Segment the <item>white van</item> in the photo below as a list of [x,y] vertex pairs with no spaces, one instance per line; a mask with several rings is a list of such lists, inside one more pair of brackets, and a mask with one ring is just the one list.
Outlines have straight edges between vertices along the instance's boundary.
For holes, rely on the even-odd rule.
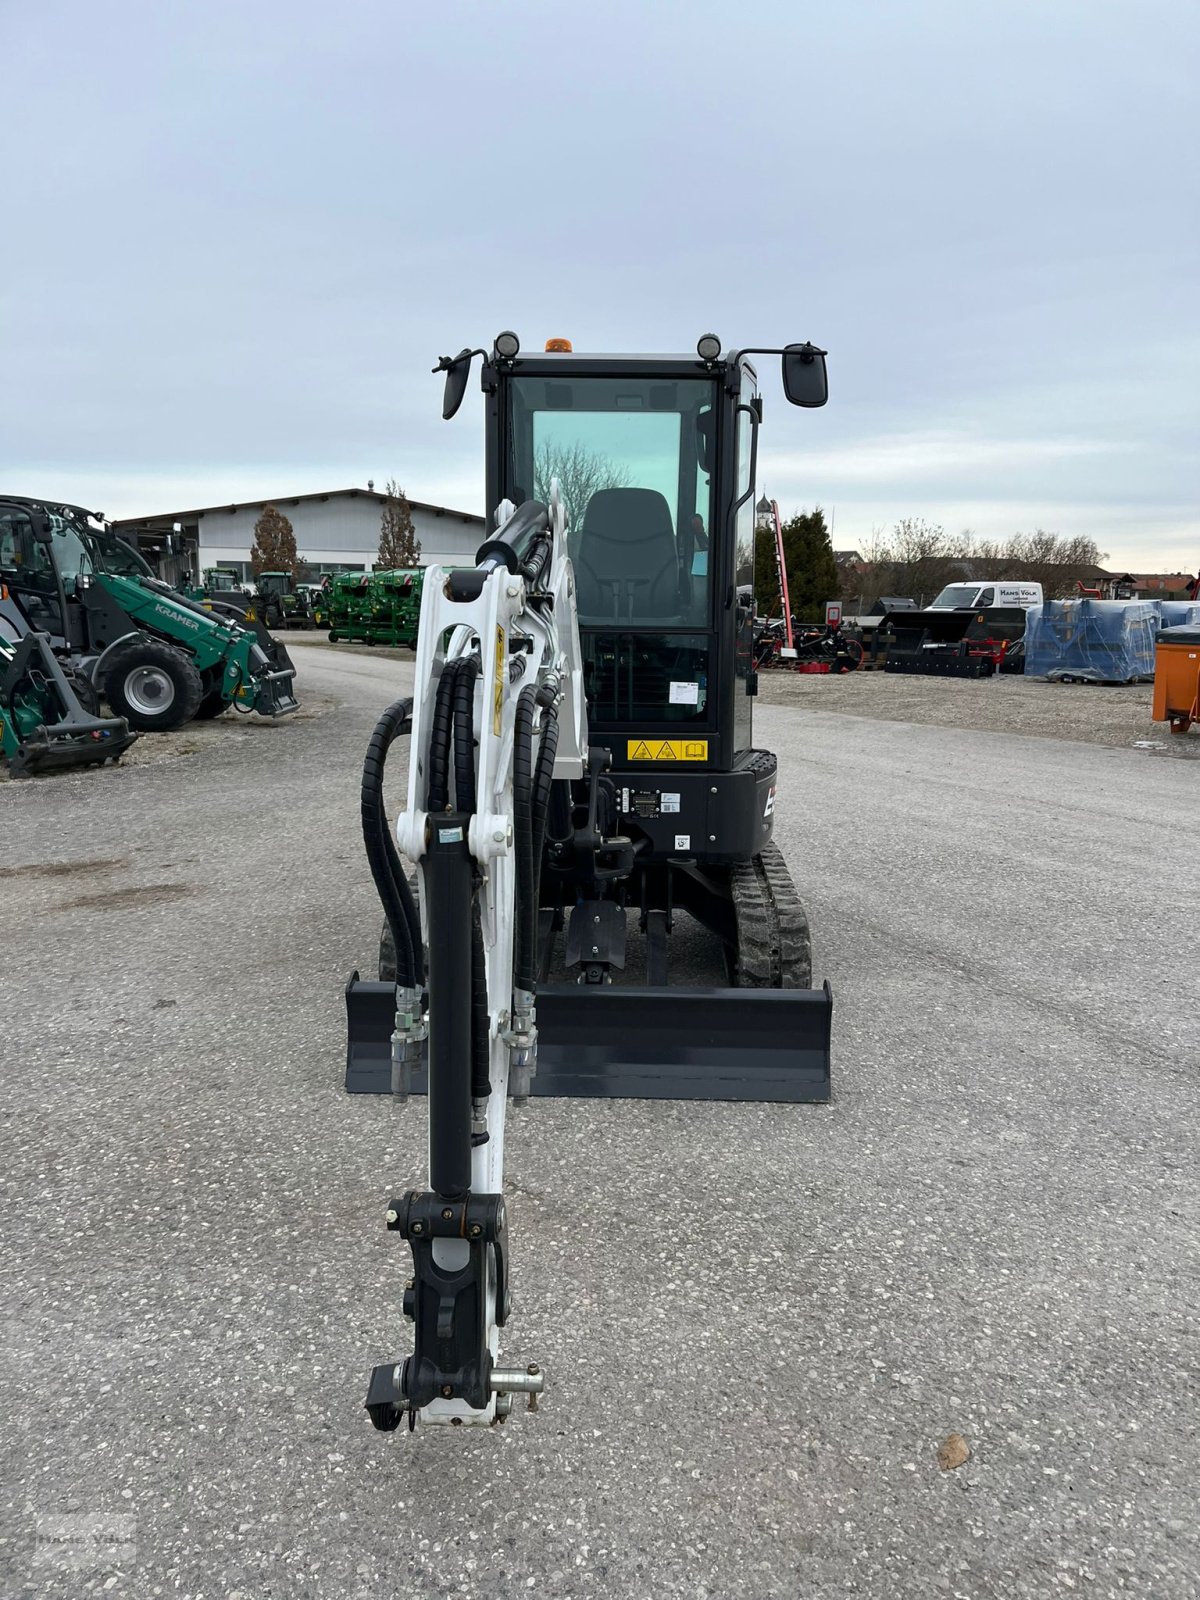
[[968,582],[956,583],[946,586],[927,610],[976,610],[996,607],[1028,609],[1043,604],[1042,584],[1034,582],[997,581],[988,583]]

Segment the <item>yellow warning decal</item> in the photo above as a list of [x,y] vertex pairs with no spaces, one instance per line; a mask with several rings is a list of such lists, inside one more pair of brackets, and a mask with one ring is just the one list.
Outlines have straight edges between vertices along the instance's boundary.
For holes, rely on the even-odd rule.
[[708,740],[664,740],[652,739],[627,740],[627,760],[649,762],[673,762],[706,761],[708,757]]
[[500,736],[504,698],[505,670],[505,635],[503,627],[498,625],[496,629],[496,649],[494,675],[493,716],[493,731],[495,736]]

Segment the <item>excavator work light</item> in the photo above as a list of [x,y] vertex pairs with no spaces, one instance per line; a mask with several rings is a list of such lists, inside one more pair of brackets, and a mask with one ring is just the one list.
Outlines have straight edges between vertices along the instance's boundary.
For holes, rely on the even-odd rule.
[[516,357],[520,349],[519,338],[514,332],[505,330],[496,336],[495,347],[496,354],[505,359],[511,360]]
[[721,350],[721,340],[715,335],[710,333],[701,336],[697,343],[697,351],[701,359],[707,362],[713,362],[719,357]]

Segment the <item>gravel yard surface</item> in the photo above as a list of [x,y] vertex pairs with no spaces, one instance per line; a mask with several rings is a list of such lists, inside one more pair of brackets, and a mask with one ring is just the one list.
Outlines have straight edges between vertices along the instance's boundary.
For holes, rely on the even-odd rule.
[[760,703],[825,711],[841,715],[1128,747],[1142,741],[1159,747],[1160,753],[1190,757],[1200,756],[1200,728],[1185,736],[1172,735],[1166,723],[1151,721],[1152,685],[1147,683],[1124,686],[1055,683],[1003,673],[988,679],[953,679],[869,671],[837,675],[809,675],[774,669],[759,674]]
[[[371,964],[380,920],[357,832],[360,759],[379,710],[411,682],[411,665],[290,641],[306,713],[273,725],[224,719],[122,768],[7,785],[0,794],[4,1036],[0,1160],[0,1584],[3,1600],[474,1597],[910,1600],[1067,1596],[1194,1600],[1198,1586],[1197,1302],[1196,778],[1190,765],[1135,751],[866,717],[830,696],[1008,696],[1007,685],[795,680],[785,705],[768,679],[756,729],[781,758],[777,836],[811,911],[817,976],[834,984],[834,1102],[825,1108],[543,1101],[514,1117],[510,1165],[515,1307],[503,1354],[548,1371],[542,1408],[494,1430],[374,1434],[361,1407],[370,1365],[406,1350],[404,1248],[382,1225],[386,1197],[424,1176],[423,1107],[342,1093],[345,976]],[[1071,688],[1054,697],[1070,705],[1111,693]]]

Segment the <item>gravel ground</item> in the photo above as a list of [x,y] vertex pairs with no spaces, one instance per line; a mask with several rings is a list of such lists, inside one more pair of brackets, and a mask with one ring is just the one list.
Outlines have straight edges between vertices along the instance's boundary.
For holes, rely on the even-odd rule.
[[0,1594],[17,1597],[477,1597],[988,1596],[1195,1597],[1197,1570],[1197,1274],[1194,773],[1138,752],[762,705],[758,735],[782,757],[778,836],[811,908],[818,971],[835,985],[835,1102],[827,1108],[540,1102],[515,1119],[511,1165],[516,1307],[504,1354],[548,1369],[543,1408],[496,1431],[375,1435],[360,1408],[370,1365],[403,1349],[403,1247],[382,1228],[385,1197],[422,1174],[422,1108],[341,1093],[342,987],[351,965],[369,966],[378,918],[356,831],[358,763],[377,710],[412,678],[410,666],[292,645],[311,716],[211,727],[203,751],[4,789],[5,1037],[0,1249]]
[[1186,736],[1172,735],[1167,724],[1151,720],[1153,686],[1148,683],[1117,686],[1055,683],[1003,673],[988,679],[948,679],[870,671],[838,675],[813,675],[773,670],[759,674],[760,703],[823,710],[847,716],[1058,739],[1119,747],[1149,744],[1155,753],[1194,758],[1200,756],[1200,726]]

